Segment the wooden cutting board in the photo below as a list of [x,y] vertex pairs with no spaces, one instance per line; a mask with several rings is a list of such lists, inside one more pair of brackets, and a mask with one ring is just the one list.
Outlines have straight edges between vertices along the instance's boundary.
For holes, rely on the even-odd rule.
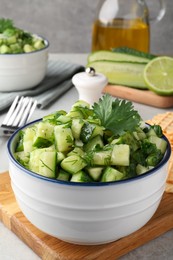
[[144,227],[130,235],[117,241],[105,245],[91,246],[83,246],[70,244],[59,240],[44,233],[35,227],[25,218],[17,204],[11,188],[9,174],[8,172],[0,174],[0,220],[38,255],[44,260],[91,260],[95,259],[114,260],[153,239],[173,228],[173,194],[165,194],[157,211],[153,217]]
[[113,85],[107,85],[104,89],[103,93],[108,93],[115,97],[129,100],[135,102],[144,104],[149,105],[154,107],[163,108],[169,108],[173,107],[173,96],[160,96],[148,90],[141,90],[133,88],[123,86]]

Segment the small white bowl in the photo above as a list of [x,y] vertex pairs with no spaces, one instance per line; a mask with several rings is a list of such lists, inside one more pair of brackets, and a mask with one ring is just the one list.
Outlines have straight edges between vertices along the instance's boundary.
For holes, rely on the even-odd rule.
[[168,144],[166,152],[163,159],[156,167],[144,174],[130,179],[107,183],[77,183],[54,180],[41,176],[26,169],[19,164],[15,159],[13,155],[18,138],[19,130],[8,140],[9,169],[12,187],[17,201],[22,211],[29,221],[41,230],[51,235],[60,239],[71,243],[91,245],[98,244],[102,244],[117,240],[134,232],[146,224],[151,218],[157,209],[164,192],[167,174],[167,163],[170,156],[171,150],[168,140],[164,137]]
[[45,48],[35,51],[26,53],[10,54],[0,54],[0,90],[1,92],[14,91],[20,91],[35,87],[38,84],[44,79],[46,73],[48,57],[48,51],[49,43],[45,38],[44,40],[45,44]]

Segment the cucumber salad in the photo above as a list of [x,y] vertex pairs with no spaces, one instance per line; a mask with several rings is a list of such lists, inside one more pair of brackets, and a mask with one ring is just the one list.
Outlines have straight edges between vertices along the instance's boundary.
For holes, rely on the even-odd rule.
[[162,159],[166,150],[167,142],[161,137],[163,136],[161,127],[157,125],[152,126],[148,126],[144,123],[136,110],[134,110],[132,103],[124,100],[115,99],[108,94],[104,94],[92,107],[84,101],[80,100],[76,102],[68,113],[64,109],[44,117],[40,120],[18,131],[19,139],[16,146],[14,155],[17,161],[26,168],[38,174],[63,181],[80,182],[105,182],[116,181],[131,178],[144,173],[156,166]]
[[42,38],[30,33],[23,30],[14,26],[13,21],[9,19],[1,18],[0,21],[0,54],[10,54],[25,53],[32,52],[38,50],[43,49],[46,45],[43,39]]

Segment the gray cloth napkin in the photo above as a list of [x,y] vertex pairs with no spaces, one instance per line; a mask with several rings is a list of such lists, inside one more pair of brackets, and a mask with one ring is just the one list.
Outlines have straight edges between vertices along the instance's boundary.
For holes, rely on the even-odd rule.
[[10,92],[0,92],[0,111],[1,111],[10,106],[14,99],[17,95],[24,96],[33,96],[38,102],[38,107],[42,109],[49,105],[50,104],[58,98],[64,93],[70,89],[73,85],[71,79],[73,75],[81,71],[84,71],[84,67],[80,65],[58,60],[59,61],[55,61],[51,60],[48,62],[48,66],[46,75],[43,81],[35,87],[34,88],[22,91]]

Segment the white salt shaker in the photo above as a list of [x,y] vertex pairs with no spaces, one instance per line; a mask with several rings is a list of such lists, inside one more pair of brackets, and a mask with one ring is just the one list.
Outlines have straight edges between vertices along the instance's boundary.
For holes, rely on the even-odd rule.
[[77,90],[79,94],[79,100],[83,100],[87,102],[92,105],[93,103],[98,101],[101,96],[102,92],[104,88],[108,83],[108,81],[106,77],[103,74],[95,72],[94,68],[90,67],[88,68],[86,68],[85,72],[81,72],[74,75],[72,79],[72,81]]

